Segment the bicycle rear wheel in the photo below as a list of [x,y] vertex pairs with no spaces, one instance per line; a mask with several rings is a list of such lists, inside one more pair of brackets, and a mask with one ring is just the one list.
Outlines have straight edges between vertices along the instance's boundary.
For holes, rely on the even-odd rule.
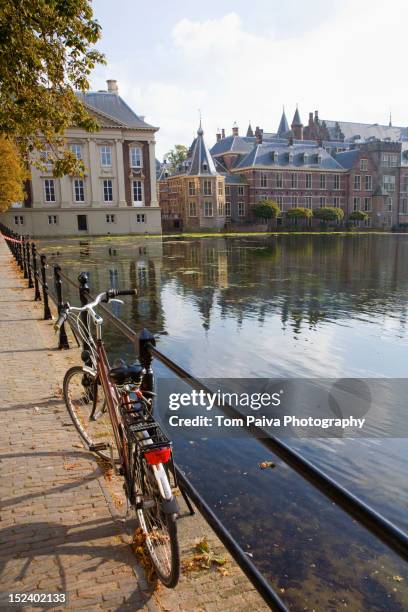
[[74,366],[66,372],[63,384],[63,395],[70,416],[87,449],[93,449],[102,459],[110,460],[110,454],[108,450],[96,450],[91,448],[101,444],[112,445],[115,449],[114,438],[103,388],[94,377],[83,371],[82,366]]
[[[137,514],[141,528],[145,537],[146,547],[159,579],[166,587],[171,588],[175,587],[179,581],[180,569],[180,558],[177,534],[177,514],[164,511],[165,502],[159,490],[153,467],[143,459],[143,472],[144,492],[142,508],[137,509]],[[140,472],[137,476],[137,488],[141,491],[142,485]],[[167,476],[162,467],[161,481],[166,480]],[[164,488],[170,491],[170,485],[167,479]]]

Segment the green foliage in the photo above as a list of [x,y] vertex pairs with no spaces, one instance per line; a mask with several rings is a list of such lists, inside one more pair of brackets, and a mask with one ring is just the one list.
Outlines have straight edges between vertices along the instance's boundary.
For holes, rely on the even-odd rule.
[[313,214],[311,209],[302,207],[297,207],[289,209],[285,213],[287,218],[292,219],[307,219],[311,218]]
[[254,205],[252,209],[254,214],[257,218],[266,219],[270,219],[275,218],[279,215],[280,211],[280,207],[275,201],[271,200],[262,200]]
[[335,221],[341,221],[344,216],[344,211],[340,208],[328,206],[319,208],[313,210],[313,216],[318,219],[324,222]]
[[349,220],[354,221],[364,221],[368,219],[369,218],[369,214],[368,216],[367,212],[359,210],[355,210],[357,211],[353,211],[349,216]]
[[64,145],[64,130],[73,125],[90,131],[98,129],[98,125],[75,94],[75,90],[86,91],[89,87],[88,78],[95,64],[104,62],[103,55],[92,47],[100,37],[101,28],[93,18],[92,8],[88,0],[15,0],[0,3],[0,133],[16,141],[24,159],[32,161],[33,151],[44,148],[44,142],[52,146],[49,159],[53,162],[54,174],[61,175],[70,172],[79,173],[84,167]]
[[181,164],[187,157],[188,153],[188,149],[183,145],[178,144],[164,156],[169,166],[170,172],[175,172],[179,164]]

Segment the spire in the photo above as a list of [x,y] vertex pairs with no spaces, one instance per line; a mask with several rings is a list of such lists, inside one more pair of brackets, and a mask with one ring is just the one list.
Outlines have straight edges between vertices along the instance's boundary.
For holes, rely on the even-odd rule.
[[199,127],[197,131],[198,136],[199,135],[203,135],[202,122],[201,109],[199,109]]
[[285,109],[283,105],[283,110],[277,133],[277,135],[282,137],[283,136],[288,132],[289,132],[289,127],[285,113]]
[[189,155],[186,161],[186,170],[185,174],[194,175],[215,175],[217,174],[214,162],[204,140],[203,135],[204,134],[200,116],[200,122],[196,137],[190,148]]
[[392,127],[392,118],[391,111],[390,109],[389,120],[389,127]]
[[251,121],[249,119],[249,123],[246,136],[249,137],[253,137],[254,135],[254,133],[251,125]]
[[296,108],[294,116],[292,122],[291,126],[293,127],[296,126],[301,126],[303,125],[299,114],[298,107],[296,104]]

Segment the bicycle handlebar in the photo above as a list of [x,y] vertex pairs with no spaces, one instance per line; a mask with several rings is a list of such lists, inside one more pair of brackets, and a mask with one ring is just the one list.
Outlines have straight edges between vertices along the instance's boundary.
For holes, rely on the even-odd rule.
[[71,307],[67,302],[62,308],[58,318],[54,325],[55,331],[58,331],[66,320],[70,310],[74,310],[78,312],[87,310],[91,310],[101,302],[107,303],[118,296],[128,296],[137,295],[137,289],[124,290],[110,289],[105,292],[98,295],[94,301],[82,307],[83,308]]

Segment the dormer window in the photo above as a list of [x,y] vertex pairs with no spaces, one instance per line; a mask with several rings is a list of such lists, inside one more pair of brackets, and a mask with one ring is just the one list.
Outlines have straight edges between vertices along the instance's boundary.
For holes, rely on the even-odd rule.
[[291,151],[288,156],[289,164],[293,164],[293,154]]
[[323,155],[319,154],[318,153],[317,160],[318,165],[321,165],[322,161],[322,156]]
[[203,171],[207,171],[208,170],[208,166],[206,162],[203,162],[202,167],[203,167]]
[[306,164],[308,163],[308,155],[309,154],[305,153],[303,155],[303,163]]

